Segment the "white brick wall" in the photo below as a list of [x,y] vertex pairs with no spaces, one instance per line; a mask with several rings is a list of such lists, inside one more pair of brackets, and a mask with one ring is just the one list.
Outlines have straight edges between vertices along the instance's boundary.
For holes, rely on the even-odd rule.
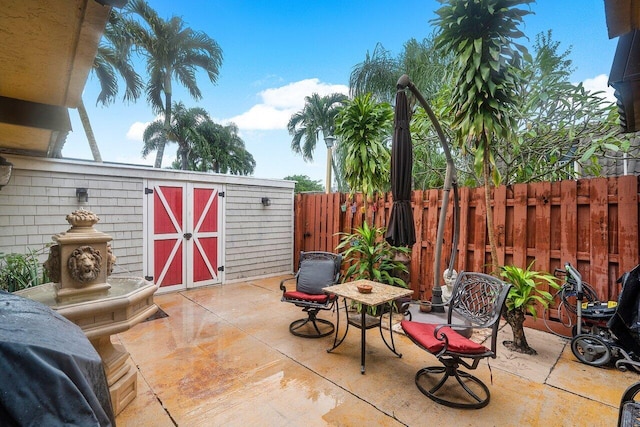
[[[144,180],[170,180],[221,184],[226,186],[225,241],[225,281],[230,281],[291,272],[293,255],[293,182],[177,171],[161,170],[144,167],[49,159],[2,155],[15,165],[14,172],[8,185],[0,190],[0,252],[15,252],[24,253],[29,249],[38,249],[51,242],[52,235],[65,231],[70,227],[65,219],[67,214],[82,207],[92,211],[101,218],[95,228],[113,237],[112,245],[118,262],[114,274],[143,275],[144,240],[143,207]],[[78,203],[75,189],[80,187],[88,188],[89,203]],[[261,203],[261,197],[270,197],[272,205],[265,208]]]

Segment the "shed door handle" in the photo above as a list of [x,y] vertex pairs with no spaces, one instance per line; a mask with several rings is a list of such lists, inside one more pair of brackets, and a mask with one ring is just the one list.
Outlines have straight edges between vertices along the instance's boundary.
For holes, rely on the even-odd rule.
[[182,236],[188,240],[191,239],[192,235],[192,233],[186,233]]

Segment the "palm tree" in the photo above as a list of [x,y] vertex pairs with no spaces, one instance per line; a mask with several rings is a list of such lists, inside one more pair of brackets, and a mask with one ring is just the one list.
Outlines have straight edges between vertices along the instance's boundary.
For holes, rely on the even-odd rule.
[[197,127],[202,123],[210,120],[207,111],[201,108],[186,108],[182,102],[174,103],[173,110],[173,114],[168,131],[166,127],[166,120],[157,120],[148,125],[144,132],[143,137],[144,146],[142,153],[145,158],[151,151],[158,150],[160,146],[164,147],[167,142],[175,142],[178,144],[177,159],[182,170],[188,170],[188,160],[192,149],[199,144],[201,137]]
[[364,61],[354,66],[349,79],[350,94],[355,97],[370,93],[378,100],[391,103],[395,97],[397,81],[401,75],[405,74],[409,75],[414,83],[421,91],[426,98],[430,99],[437,94],[445,81],[446,69],[452,60],[452,55],[435,48],[433,35],[420,42],[413,38],[404,43],[404,50],[399,56],[395,57],[378,42],[372,53],[367,52]]
[[[305,97],[305,105],[302,110],[294,114],[290,119],[287,127],[290,134],[293,138],[291,145],[292,151],[301,155],[305,161],[312,161],[315,148],[318,140],[320,130],[325,138],[334,136],[335,118],[340,108],[347,99],[346,95],[338,93],[322,96],[314,92],[311,96]],[[336,170],[333,175],[337,177]]]
[[389,103],[375,103],[370,93],[350,100],[341,110],[336,118],[336,133],[341,139],[342,148],[345,152],[345,178],[352,189],[359,190],[366,196],[371,196],[376,191],[385,190],[389,183],[390,149],[388,142],[392,130],[393,118],[393,109]]
[[385,49],[382,44],[378,43],[371,54],[367,51],[364,61],[354,66],[350,75],[349,83],[350,93],[354,97],[371,93],[378,99],[390,102],[395,96],[397,79],[405,72],[401,70],[401,66],[398,59],[392,57],[391,52]]
[[[123,99],[128,102],[138,100],[142,89],[142,81],[140,77],[135,71],[130,61],[131,38],[126,32],[121,15],[116,10],[112,9],[92,67],[92,71],[98,79],[101,89],[96,102],[106,106],[115,101],[119,89],[118,82],[118,75],[125,80],[125,90]],[[103,162],[99,150],[83,100],[81,98],[78,107],[78,112],[90,146],[94,160],[98,162]]]
[[526,54],[525,48],[512,41],[525,35],[517,28],[523,17],[532,12],[516,8],[517,5],[528,4],[533,0],[447,0],[447,4],[436,11],[438,17],[435,21],[440,28],[435,46],[456,55],[453,72],[452,111],[454,117],[452,126],[456,133],[459,146],[474,155],[476,172],[483,177],[487,212],[486,218],[491,252],[493,273],[497,275],[499,270],[491,204],[491,183],[500,181],[495,164],[493,139],[510,139],[512,129],[516,129],[517,124],[512,113],[516,108],[517,73],[514,66],[518,63],[520,50]]
[[209,120],[198,124],[197,131],[200,137],[198,144],[194,146],[189,156],[188,170],[205,171],[211,171],[217,173],[228,173],[236,175],[249,175],[254,172],[256,163],[252,155],[246,150],[244,141],[239,137],[237,126],[232,123],[224,126]]
[[[146,63],[149,79],[146,85],[147,99],[156,114],[164,113],[164,126],[166,131],[171,130],[172,112],[173,79],[175,79],[183,85],[194,99],[198,100],[203,97],[196,81],[196,72],[198,68],[203,69],[212,83],[216,84],[222,60],[222,51],[217,42],[202,32],[195,31],[188,27],[180,17],[174,16],[167,20],[162,19],[144,0],[131,0],[127,7],[129,11],[139,15],[143,23],[129,18],[127,25],[141,54],[146,57]],[[154,167],[159,168],[162,164],[165,140],[158,140],[154,148],[157,152]],[[164,103],[161,96],[164,95]]]

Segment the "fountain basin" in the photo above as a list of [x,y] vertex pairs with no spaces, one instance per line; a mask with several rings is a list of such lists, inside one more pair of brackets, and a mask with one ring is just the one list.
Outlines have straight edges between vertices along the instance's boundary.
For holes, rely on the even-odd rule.
[[111,343],[111,335],[124,332],[155,313],[158,308],[152,300],[158,286],[139,277],[111,277],[109,280],[110,288],[103,293],[79,295],[71,301],[61,301],[57,298],[58,284],[49,283],[15,292],[16,294],[45,304],[80,327],[102,358],[109,387],[114,414],[120,413],[137,395],[137,369],[123,345]]

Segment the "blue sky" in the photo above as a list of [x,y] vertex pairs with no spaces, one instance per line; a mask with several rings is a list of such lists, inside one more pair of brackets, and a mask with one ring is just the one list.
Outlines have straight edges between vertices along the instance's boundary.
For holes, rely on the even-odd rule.
[[[149,0],[150,5],[166,20],[173,15],[181,16],[190,28],[205,32],[221,46],[224,57],[217,85],[212,85],[204,74],[198,81],[204,98],[196,102],[176,83],[174,98],[189,107],[203,106],[218,123],[236,122],[248,150],[257,161],[254,177],[281,179],[288,175],[301,174],[324,183],[326,148],[319,146],[312,162],[305,162],[290,150],[291,138],[285,128],[289,118],[304,106],[304,97],[316,92],[322,95],[337,92],[346,93],[351,69],[380,43],[395,56],[401,52],[404,43],[411,38],[423,39],[435,30],[431,21],[440,5],[436,0],[409,0],[401,2],[386,0],[259,1],[255,0]],[[539,0],[531,5],[532,15],[527,16],[521,28],[530,41],[522,40],[525,45],[531,45],[538,33],[551,29],[562,51],[571,48],[570,58],[576,70],[572,77],[572,82],[584,82],[587,87],[604,91],[618,39],[608,40],[603,0]],[[138,164],[153,164],[155,153],[142,160],[142,132],[146,124],[155,119],[144,98],[133,104],[116,103],[108,107],[95,106],[99,86],[96,78],[90,74],[83,96],[104,161]],[[76,110],[70,110],[73,129],[63,149],[63,157],[93,159]],[[175,158],[176,145],[171,144],[166,147],[163,168]],[[142,63],[137,70],[145,78]]]

